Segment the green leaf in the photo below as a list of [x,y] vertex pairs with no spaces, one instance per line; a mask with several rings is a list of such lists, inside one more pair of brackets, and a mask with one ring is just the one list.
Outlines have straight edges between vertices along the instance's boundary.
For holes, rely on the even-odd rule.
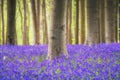
[[115,61],[115,64],[120,64],[120,62],[119,61]]
[[101,62],[102,62],[100,57],[99,59],[98,57],[97,61],[99,65]]
[[56,72],[56,74],[59,74],[61,72],[60,69],[57,69]]
[[95,74],[98,75],[98,73],[99,72],[95,71]]
[[45,68],[46,67],[42,66],[41,70],[45,70]]
[[91,57],[87,59],[88,62],[92,62],[92,58]]

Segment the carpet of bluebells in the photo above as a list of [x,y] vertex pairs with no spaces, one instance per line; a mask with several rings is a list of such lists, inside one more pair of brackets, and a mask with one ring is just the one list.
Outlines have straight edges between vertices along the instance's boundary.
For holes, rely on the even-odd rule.
[[47,60],[46,59],[47,51],[48,47],[45,45],[23,46],[19,46],[1,45],[0,48],[0,80],[120,80],[120,44],[118,43],[113,43],[111,44],[99,44],[90,46],[82,45],[67,45],[68,54],[69,54],[68,58],[63,57],[56,59],[55,59],[51,62]]

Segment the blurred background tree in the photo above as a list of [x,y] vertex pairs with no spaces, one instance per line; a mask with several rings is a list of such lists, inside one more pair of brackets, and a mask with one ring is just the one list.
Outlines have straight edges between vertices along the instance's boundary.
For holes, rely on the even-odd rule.
[[[96,43],[106,43],[119,42],[120,40],[120,0],[95,0],[97,1],[89,0],[67,0],[67,7],[65,13],[66,11],[66,40],[67,44],[91,44],[89,45]],[[16,0],[16,3],[15,2],[15,0],[12,0],[12,1],[11,3],[14,8],[10,9],[12,10],[8,9],[11,7],[6,3],[9,3],[10,0],[0,0],[0,44],[12,44],[25,45],[44,44],[48,44],[48,29],[51,23],[50,22],[50,15],[51,11],[50,6],[51,0]],[[14,2],[16,5],[16,7],[14,5]],[[13,37],[9,37],[10,36],[15,36]],[[15,10],[15,14],[14,12]],[[15,16],[15,20],[14,18]],[[12,39],[12,43],[11,41]]]

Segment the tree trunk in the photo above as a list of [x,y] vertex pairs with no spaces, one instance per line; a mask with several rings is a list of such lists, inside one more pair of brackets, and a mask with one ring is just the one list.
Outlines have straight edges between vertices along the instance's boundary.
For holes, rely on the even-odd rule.
[[115,22],[115,32],[114,36],[115,36],[114,42],[118,42],[118,35],[117,37],[118,33],[118,24],[117,26],[118,22],[117,19],[118,15],[117,17],[118,11],[117,13],[118,8],[119,4],[118,6],[119,2],[118,0],[115,0],[115,18],[114,16]]
[[51,17],[50,22],[51,20],[50,24],[51,22],[49,29],[49,35],[48,39],[49,37],[48,41],[49,39],[48,50],[48,54],[47,58],[50,60],[54,59],[56,57],[63,55],[67,55],[68,53],[67,54],[66,43],[66,38],[65,34],[66,36],[65,28],[66,30],[65,23],[66,25],[65,20],[65,12],[66,8],[67,0],[51,0],[51,10],[52,8],[51,12],[51,16],[50,19]]
[[88,22],[87,29],[87,33],[86,40],[86,44],[90,45],[94,44],[99,43],[99,32],[98,19],[98,0],[87,0],[87,24]]
[[69,44],[68,35],[69,34],[68,29],[69,25],[68,27],[69,19],[69,1],[71,0],[68,0],[66,11],[66,44]]
[[72,17],[72,0],[68,0],[67,4],[66,15],[66,40],[67,44],[71,44],[72,42],[72,40],[71,37],[72,39],[71,35],[72,37],[71,31]]
[[8,29],[7,34],[7,38],[8,36],[7,40],[7,44],[12,44],[12,45],[16,44],[16,40],[17,42],[16,38],[16,34],[15,21],[16,7],[16,0],[6,0],[8,1],[7,4],[7,31]]
[[4,26],[5,28],[4,23],[4,8],[3,10],[4,6],[4,0],[1,0],[1,11],[2,23],[2,44],[5,44],[5,41],[4,34],[5,36],[4,32],[5,34],[4,29],[5,31]]
[[[36,3],[37,1],[36,5],[37,3],[37,9],[36,7],[37,11],[36,9],[36,14],[37,18],[36,16],[37,20],[37,26],[39,30],[40,28],[40,10],[41,12],[40,8],[41,0],[37,0]],[[39,37],[39,45],[40,43],[40,30],[38,31]]]
[[120,5],[120,0],[117,0],[118,5],[116,6],[118,6],[117,9],[117,26],[118,30],[117,34],[118,42],[120,42],[120,31],[119,33],[120,29],[119,31],[120,25],[120,7],[119,3]]
[[115,4],[116,6],[115,1],[116,0],[105,0],[105,42],[108,43],[116,42],[115,37],[115,31],[116,27],[115,29],[116,25],[115,18],[115,11],[116,13],[115,9],[116,10]]
[[76,0],[76,22],[75,35],[75,44],[78,44],[79,42],[79,0]]
[[37,10],[39,9],[36,8],[36,4],[35,0],[31,0],[32,13],[33,19],[33,23],[35,35],[35,44],[39,44],[40,42],[40,38],[39,40],[40,36],[40,32],[38,24],[38,19],[36,18],[40,16],[37,16]]
[[[26,19],[27,23],[27,27],[26,25],[27,29],[27,40],[28,46],[30,44],[29,39],[29,31],[30,21],[30,17],[27,17],[27,21]],[[27,15],[30,16],[30,10],[29,5],[30,4],[26,3],[26,7]]]
[[23,17],[21,7],[20,1],[22,0],[17,0],[18,4],[18,7],[21,19],[21,30],[23,36]]
[[24,45],[28,45],[27,34],[27,21],[26,8],[26,0],[23,0],[24,12],[24,20],[23,33],[23,43]]
[[2,31],[1,28],[2,30],[1,25],[1,0],[0,1],[0,44],[2,44]]
[[104,0],[99,0],[99,20],[100,32],[100,43],[105,43],[105,24],[104,17],[105,19],[104,6]]
[[43,17],[43,21],[44,27],[44,33],[43,31],[44,34],[43,35],[45,43],[46,44],[48,44],[48,31],[47,26],[46,13],[46,5],[45,1],[47,0],[43,0],[42,8],[43,14],[42,13]]
[[71,31],[72,23],[72,0],[69,0],[69,23],[68,27],[69,25],[68,33],[69,31],[68,36],[69,44],[72,44],[72,29]]
[[81,40],[80,38],[82,44],[84,44],[85,40],[85,0],[81,0],[81,26],[80,33],[81,37],[80,35]]

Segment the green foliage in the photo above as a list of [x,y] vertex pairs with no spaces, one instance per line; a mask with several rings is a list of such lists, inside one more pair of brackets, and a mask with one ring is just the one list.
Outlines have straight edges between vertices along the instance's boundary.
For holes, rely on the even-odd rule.
[[119,61],[114,61],[116,62],[114,63],[119,65],[120,63]]
[[92,62],[93,58],[92,60],[92,57],[91,57],[87,59],[87,62],[90,62],[88,63]]
[[61,70],[59,69],[57,69],[56,72],[56,74],[60,74]]
[[41,69],[43,72],[45,70],[45,66],[42,66]]
[[97,58],[97,62],[99,65],[102,61],[101,60],[101,58]]
[[44,56],[45,55],[43,55],[39,57],[39,62],[41,62],[45,59]]

